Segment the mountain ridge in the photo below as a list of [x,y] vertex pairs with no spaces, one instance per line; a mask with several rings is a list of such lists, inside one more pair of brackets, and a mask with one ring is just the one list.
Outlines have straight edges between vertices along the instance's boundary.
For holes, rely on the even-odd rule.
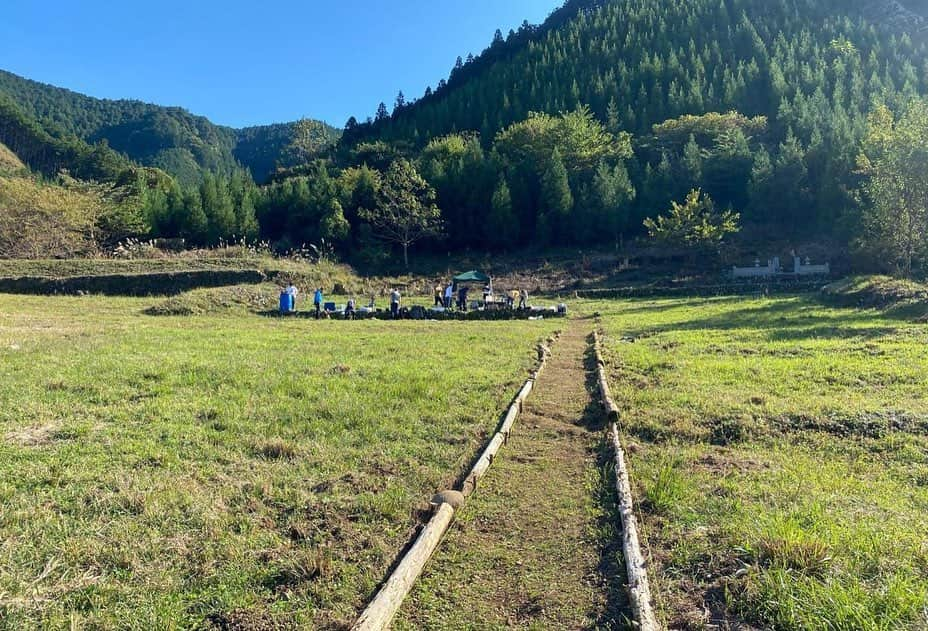
[[[28,116],[34,119],[55,137],[70,134],[90,144],[105,142],[112,148],[144,166],[160,168],[189,184],[197,182],[202,172],[230,173],[239,164],[250,170],[256,179],[263,180],[274,170],[299,121],[238,129],[213,123],[207,117],[194,114],[180,106],[165,106],[134,99],[100,99],[73,90],[36,81],[0,69],[0,93],[5,94]],[[321,130],[319,142],[334,141],[338,135],[337,130],[321,122],[313,121]],[[255,147],[248,141],[261,136],[275,139],[269,146]]]

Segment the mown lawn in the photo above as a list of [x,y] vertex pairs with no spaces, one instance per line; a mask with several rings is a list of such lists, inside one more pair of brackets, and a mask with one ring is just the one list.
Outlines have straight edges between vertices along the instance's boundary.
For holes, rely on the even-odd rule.
[[235,315],[184,318],[144,316],[143,310],[157,301],[92,297],[58,298],[0,296],[0,628],[178,628],[277,625],[325,629],[351,623],[408,539],[431,492],[451,485],[478,451],[535,359],[535,344],[559,325],[555,322],[446,323],[410,322],[314,322]]
[[867,311],[824,307],[812,298],[665,300],[588,303],[585,308],[602,312],[610,376],[615,396],[624,410],[623,429],[630,445],[631,465],[644,518],[643,528],[663,616],[675,628],[703,628],[706,624],[742,620],[764,629],[928,629],[928,326]]

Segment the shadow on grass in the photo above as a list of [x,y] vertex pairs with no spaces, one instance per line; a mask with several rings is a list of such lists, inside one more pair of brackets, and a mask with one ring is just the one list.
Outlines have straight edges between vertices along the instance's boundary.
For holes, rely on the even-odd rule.
[[[873,324],[875,317],[887,318],[884,314],[876,317],[874,313],[848,310],[829,314],[819,312],[815,314],[805,313],[804,308],[820,308],[822,304],[810,300],[791,299],[773,301],[764,305],[747,307],[707,317],[627,331],[626,335],[634,338],[661,333],[679,331],[728,331],[745,330],[758,331],[766,341],[797,341],[813,339],[873,339],[898,333],[898,327]],[[721,304],[733,302],[725,299]]]
[[746,298],[740,297],[706,298],[691,298],[674,297],[670,298],[630,298],[625,304],[631,303],[637,305],[630,307],[622,306],[621,315],[639,314],[643,315],[664,313],[692,305],[696,303],[707,301],[720,305],[732,303],[743,302]]
[[601,613],[593,628],[598,629],[634,629],[631,619],[631,611],[627,590],[627,578],[622,547],[622,534],[614,470],[614,460],[606,430],[609,424],[601,402],[598,387],[597,363],[591,334],[584,358],[585,386],[590,395],[590,400],[582,415],[581,424],[588,429],[599,433],[600,439],[597,451],[597,484],[594,490],[596,500],[603,509],[596,526],[599,535],[600,557],[598,570],[607,595],[606,609]]

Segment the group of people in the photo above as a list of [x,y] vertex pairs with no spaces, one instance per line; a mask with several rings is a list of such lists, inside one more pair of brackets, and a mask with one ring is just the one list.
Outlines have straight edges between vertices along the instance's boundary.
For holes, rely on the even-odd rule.
[[[313,299],[314,311],[314,315],[317,320],[323,316],[324,292],[322,287],[315,288]],[[289,303],[291,312],[295,312],[297,298],[299,291],[293,282],[289,282],[283,293],[290,297]]]
[[[294,283],[290,282],[283,291],[281,297],[281,311],[291,313],[296,312],[296,302],[299,291]],[[313,312],[316,319],[324,317],[329,312],[325,307],[324,289],[319,287],[314,290],[313,297]],[[397,319],[400,313],[401,294],[397,289],[393,289],[390,294],[390,310],[393,318]],[[357,316],[358,310],[356,301],[354,297],[348,298],[343,314],[348,319],[353,319]],[[372,310],[375,306],[375,296],[372,295],[368,308]]]
[[[468,285],[463,284],[455,290],[454,282],[446,285],[436,284],[434,291],[434,306],[451,310],[456,290],[457,296],[456,308],[461,311],[468,311],[468,296],[470,289]],[[528,292],[523,288],[522,290],[513,290],[506,294],[506,304],[508,308],[513,309],[518,301],[518,309],[524,309],[528,308]],[[491,285],[487,284],[483,290],[483,300],[486,305],[493,293]]]
[[[450,310],[454,306],[461,311],[468,311],[468,297],[470,289],[466,283],[457,288],[453,282],[446,285],[439,284],[434,287],[434,306]],[[292,313],[296,312],[296,302],[299,291],[294,283],[290,281],[281,294],[281,313]],[[329,311],[334,311],[334,302],[327,310],[323,287],[317,287],[313,293],[313,313],[316,320],[325,317]],[[514,309],[518,300],[518,309],[526,309],[528,305],[528,292],[524,289],[511,291],[506,294],[507,308]],[[390,293],[390,314],[393,319],[400,319],[402,297],[399,289],[393,288]],[[348,319],[353,319],[359,314],[355,297],[350,297],[347,301],[343,314]],[[484,304],[487,304],[492,294],[492,286],[486,285],[483,291]],[[374,310],[376,297],[372,296],[368,308]],[[455,303],[455,293],[458,298]]]

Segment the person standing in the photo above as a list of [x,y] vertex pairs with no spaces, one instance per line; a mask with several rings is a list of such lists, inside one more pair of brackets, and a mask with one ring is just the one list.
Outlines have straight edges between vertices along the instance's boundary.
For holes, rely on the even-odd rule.
[[356,313],[356,304],[355,300],[352,296],[347,302],[344,314],[346,319],[351,320],[355,319]]
[[314,300],[315,318],[318,319],[321,317],[321,310],[324,298],[323,289],[320,287],[316,289],[314,296]]
[[436,283],[434,290],[434,307],[443,307],[443,288],[441,283]]
[[400,292],[394,288],[391,293],[390,297],[391,301],[391,315],[393,319],[398,319],[399,315],[400,302],[401,298]]
[[451,309],[452,305],[454,290],[453,283],[449,283],[444,292],[444,305],[445,309]]
[[467,286],[461,286],[458,292],[458,306],[459,310],[467,312],[467,296],[469,289]]
[[528,293],[526,289],[522,288],[519,293],[519,309],[522,310],[527,308]]
[[298,290],[294,283],[291,281],[286,288],[286,292],[289,297],[290,295],[290,309],[289,309],[291,313],[296,312],[296,304],[297,300]]

